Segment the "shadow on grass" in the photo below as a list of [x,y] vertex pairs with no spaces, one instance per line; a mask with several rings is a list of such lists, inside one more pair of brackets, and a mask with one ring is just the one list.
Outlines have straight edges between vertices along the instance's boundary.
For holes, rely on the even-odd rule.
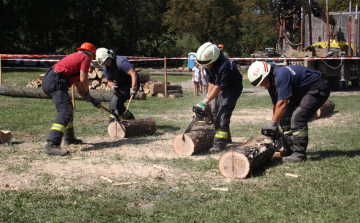
[[107,142],[91,143],[87,143],[92,146],[81,149],[81,151],[87,152],[85,151],[93,151],[105,149],[109,148],[118,147],[124,145],[134,145],[147,144],[158,140],[160,139],[144,139],[132,138],[128,138],[126,139],[122,139],[117,141],[111,142]]
[[334,150],[336,151],[331,150],[333,151],[322,151],[308,152],[308,160],[315,161],[319,161],[323,159],[334,157],[338,157],[342,156],[351,158],[356,156],[360,156],[360,150],[348,151],[340,151]]

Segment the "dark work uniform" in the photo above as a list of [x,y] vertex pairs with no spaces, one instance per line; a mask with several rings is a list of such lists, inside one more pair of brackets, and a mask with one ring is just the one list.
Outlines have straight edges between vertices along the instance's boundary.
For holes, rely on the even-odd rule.
[[215,101],[216,106],[212,105],[212,113],[214,114],[215,124],[215,131],[214,144],[220,147],[224,147],[228,141],[230,134],[230,119],[233,111],[236,105],[237,101],[240,96],[242,92],[243,87],[242,82],[242,76],[235,65],[231,60],[220,53],[219,58],[214,62],[212,67],[206,69],[207,76],[206,76],[208,83],[214,82],[215,86],[222,86],[222,89],[216,98],[217,98],[216,103]]
[[67,56],[53,66],[49,68],[42,82],[42,88],[44,92],[51,98],[55,105],[57,110],[58,114],[49,133],[47,141],[50,141],[60,146],[63,135],[65,139],[74,139],[73,112],[73,106],[70,98],[68,92],[69,87],[75,82],[80,80],[80,70],[81,70],[87,73],[89,69],[90,65],[90,58],[85,53],[78,52]]
[[[115,56],[112,60],[112,67],[103,66],[104,73],[107,80],[116,82],[117,89],[117,93],[114,93],[111,98],[109,103],[109,107],[113,112],[121,117],[126,108],[124,104],[130,97],[130,88],[132,87],[132,83],[131,76],[127,74],[133,67],[126,57],[122,56]],[[121,118],[128,119],[134,119],[133,113],[128,112],[126,117]],[[136,72],[137,78],[137,87],[138,89],[140,84],[139,81],[139,76]],[[110,122],[114,121],[115,117],[112,115],[110,115]]]
[[289,98],[287,109],[280,123],[280,125],[284,131],[286,139],[292,151],[301,153],[305,153],[308,143],[308,126],[307,124],[309,120],[326,101],[330,94],[330,86],[326,79],[322,76],[321,72],[314,69],[297,65],[291,65],[289,66],[274,68],[273,72],[274,76],[274,81],[275,87],[268,89],[271,98],[274,105],[279,101]]

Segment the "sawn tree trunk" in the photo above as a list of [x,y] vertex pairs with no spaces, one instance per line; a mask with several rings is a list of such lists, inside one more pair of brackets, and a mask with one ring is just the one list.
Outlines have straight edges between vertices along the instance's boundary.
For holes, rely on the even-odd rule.
[[156,130],[156,125],[154,120],[150,119],[133,119],[131,120],[123,120],[119,122],[111,122],[108,127],[108,132],[111,137],[117,136],[118,137],[122,138],[126,138],[134,136],[142,136],[151,135],[155,134]]

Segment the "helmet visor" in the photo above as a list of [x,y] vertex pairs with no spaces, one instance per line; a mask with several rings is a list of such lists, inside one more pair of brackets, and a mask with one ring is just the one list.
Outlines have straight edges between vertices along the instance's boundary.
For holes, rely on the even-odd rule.
[[109,58],[110,57],[106,57],[102,58],[98,58],[98,61],[99,65],[103,65],[107,63]]

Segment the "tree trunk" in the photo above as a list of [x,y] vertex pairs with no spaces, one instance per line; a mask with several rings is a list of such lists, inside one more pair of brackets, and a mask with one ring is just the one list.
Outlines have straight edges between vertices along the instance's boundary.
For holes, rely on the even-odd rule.
[[151,135],[155,134],[156,130],[156,125],[154,120],[148,119],[134,119],[132,120],[123,120],[119,122],[111,122],[108,127],[108,132],[111,137],[117,136],[118,137],[122,138],[126,138],[134,136],[142,136]]
[[0,144],[9,143],[11,142],[12,135],[11,131],[7,131],[1,130],[0,133]]
[[323,117],[328,114],[334,111],[335,106],[333,102],[329,100],[327,100],[318,110],[313,117],[315,119],[322,117]]
[[245,178],[253,171],[260,166],[267,162],[271,159],[275,152],[275,147],[274,143],[270,138],[266,136],[262,135],[255,137],[243,145],[236,149],[225,152],[219,159],[219,168],[220,172],[224,177],[241,178]]
[[215,130],[213,125],[208,125],[206,126],[197,126],[197,128],[192,130],[186,134],[180,133],[176,136],[175,137],[173,141],[173,147],[175,152],[180,155],[184,155],[189,156],[193,155],[193,154],[206,149],[210,149],[213,144]]

